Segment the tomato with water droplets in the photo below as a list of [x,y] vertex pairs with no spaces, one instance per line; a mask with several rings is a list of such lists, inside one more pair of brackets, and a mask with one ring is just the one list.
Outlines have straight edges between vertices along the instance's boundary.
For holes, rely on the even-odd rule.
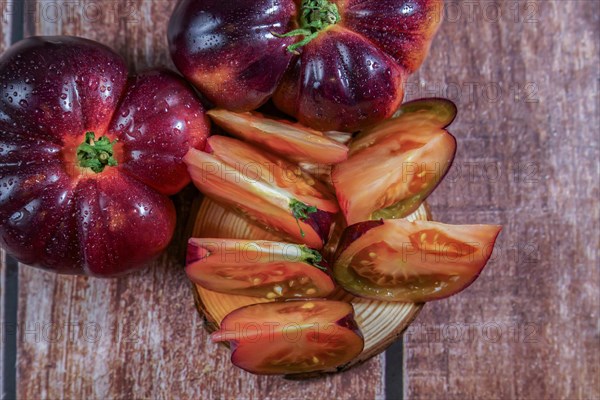
[[169,197],[189,183],[190,178],[182,159],[190,147],[203,149],[209,130],[203,107],[191,87],[176,74],[162,70],[149,71],[129,78],[126,64],[120,56],[102,44],[76,37],[30,37],[14,45],[0,56],[0,122],[0,245],[21,262],[61,273],[85,274],[103,277],[118,275],[141,268],[164,250],[171,240],[175,226],[175,209]]
[[271,98],[277,107],[303,124],[319,130],[339,130],[353,132],[392,116],[403,99],[406,80],[421,64],[428,52],[431,41],[442,20],[443,0],[239,0],[233,1],[211,0],[182,0],[175,9],[169,23],[168,34],[171,55],[175,65],[208,99],[219,107],[237,111],[255,110]]

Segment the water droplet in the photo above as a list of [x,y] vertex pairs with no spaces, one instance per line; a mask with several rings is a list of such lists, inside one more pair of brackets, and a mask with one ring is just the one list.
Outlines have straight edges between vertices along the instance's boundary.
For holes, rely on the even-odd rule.
[[22,220],[24,215],[23,216],[23,212],[19,211],[11,215],[10,219],[12,223],[16,223]]

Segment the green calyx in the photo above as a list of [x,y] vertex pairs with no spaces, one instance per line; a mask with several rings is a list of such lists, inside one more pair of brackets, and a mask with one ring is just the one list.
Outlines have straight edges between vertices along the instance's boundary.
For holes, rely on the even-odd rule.
[[321,270],[326,272],[328,268],[319,265],[323,260],[322,255],[318,251],[311,249],[304,245],[300,247],[303,259],[308,263],[313,266]]
[[118,166],[117,160],[114,157],[114,151],[113,146],[117,141],[116,139],[112,142],[105,136],[100,137],[96,142],[94,132],[86,132],[85,140],[77,149],[77,159],[80,167],[85,168],[89,168],[96,173],[99,173],[103,172],[106,166]]
[[328,0],[303,0],[301,6],[300,28],[281,35],[273,33],[276,36],[281,38],[286,37],[302,36],[303,39],[294,44],[288,46],[287,50],[292,53],[298,55],[298,49],[306,45],[318,36],[319,32],[331,25],[337,24],[341,19],[337,5],[329,2]]
[[319,210],[313,206],[309,206],[295,199],[291,200],[289,206],[289,207],[298,225],[302,237],[305,237],[305,233],[300,226],[299,221],[305,222],[309,218],[309,214],[317,212]]

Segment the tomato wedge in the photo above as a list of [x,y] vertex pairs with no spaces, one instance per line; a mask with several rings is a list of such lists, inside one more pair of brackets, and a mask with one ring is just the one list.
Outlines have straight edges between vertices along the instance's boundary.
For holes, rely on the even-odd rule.
[[325,297],[333,292],[335,285],[328,273],[327,264],[320,253],[305,246],[283,242],[206,238],[199,239],[191,238],[188,244],[187,263],[186,272],[191,280],[207,289],[223,293],[277,299],[316,297]]
[[271,119],[257,112],[250,112],[238,113],[222,109],[213,109],[207,113],[214,122],[227,132],[239,138],[268,149],[286,158],[296,161],[301,161],[324,164],[335,164],[347,159],[348,149],[345,145],[329,138],[321,132],[290,121]]
[[478,276],[486,264],[492,252],[494,243],[502,227],[494,225],[450,225],[427,221],[387,220],[362,222],[347,228],[341,240],[334,265],[334,277],[346,290],[358,296],[387,301],[422,302],[444,298],[457,293],[469,286]]
[[295,374],[322,371],[330,371],[349,362],[361,353],[364,345],[362,336],[354,319],[354,310],[349,302],[310,299],[256,304],[237,309],[226,316],[222,322],[220,329],[211,335],[212,342],[230,341],[232,351],[231,362],[238,367],[255,374]]
[[333,167],[332,179],[341,208],[349,225],[372,219],[389,219],[405,217],[416,210],[444,177],[452,163],[456,150],[456,139],[444,129],[453,119],[456,114],[456,108],[452,102],[442,99],[428,99],[407,103],[401,107],[398,117],[383,122],[359,134],[350,144],[350,154],[347,160]]
[[196,150],[190,151],[184,158],[193,181],[197,188],[206,195],[230,207],[263,226],[274,230],[296,242],[301,243],[318,250],[329,236],[330,227],[339,209],[335,198],[323,184],[302,170],[299,166],[267,153],[239,140],[222,136],[212,136],[207,143],[207,151],[212,154]]

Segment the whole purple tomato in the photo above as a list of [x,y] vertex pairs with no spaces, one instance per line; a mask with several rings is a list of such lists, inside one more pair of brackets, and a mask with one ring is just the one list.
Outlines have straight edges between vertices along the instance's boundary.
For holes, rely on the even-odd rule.
[[407,77],[421,65],[429,49],[431,40],[441,21],[442,0],[239,0],[233,1],[211,0],[181,0],[170,20],[168,36],[172,58],[178,69],[215,105],[235,111],[246,111],[256,109],[272,97],[276,107],[314,129],[354,131],[390,117],[397,109],[403,98],[403,87]]
[[122,274],[139,268],[166,248],[172,237],[175,225],[175,208],[169,197],[184,187],[190,179],[182,159],[190,147],[203,149],[208,135],[208,122],[201,104],[190,87],[178,76],[167,71],[152,71],[130,78],[123,59],[107,47],[86,39],[71,37],[31,37],[12,46],[0,58],[0,245],[21,262],[63,273],[84,274],[104,277]]

